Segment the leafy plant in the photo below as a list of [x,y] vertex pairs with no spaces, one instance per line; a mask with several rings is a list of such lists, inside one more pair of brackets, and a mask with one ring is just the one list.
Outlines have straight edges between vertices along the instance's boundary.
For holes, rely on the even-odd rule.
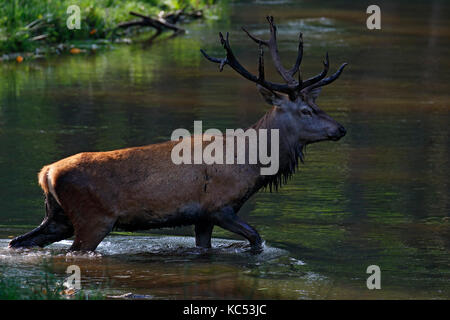
[[53,300],[70,299],[83,300],[87,299],[92,300],[103,299],[104,295],[100,292],[95,290],[82,290],[75,292],[74,290],[68,289],[64,286],[62,279],[56,277],[51,271],[51,266],[49,262],[44,260],[41,267],[42,269],[40,280],[33,283],[20,279],[18,275],[8,275],[5,267],[0,268],[0,300]]
[[[101,38],[108,38],[112,36],[111,30],[115,28],[118,23],[130,20],[129,12],[134,11],[149,15],[157,15],[161,10],[172,11],[184,8],[191,11],[201,9],[212,4],[213,0],[132,0],[128,1],[116,0],[11,0],[0,2],[0,53],[31,51],[45,44],[56,44],[76,40],[93,40]],[[71,4],[80,6],[81,30],[71,30],[67,28],[66,21],[68,17],[67,9]]]

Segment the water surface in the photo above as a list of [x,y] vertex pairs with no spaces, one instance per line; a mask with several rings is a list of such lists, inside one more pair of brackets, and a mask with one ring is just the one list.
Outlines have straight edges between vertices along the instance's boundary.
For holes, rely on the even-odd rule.
[[[118,295],[130,292],[154,299],[171,298],[370,299],[449,298],[450,294],[449,97],[450,35],[449,20],[443,15],[450,7],[445,1],[382,1],[382,31],[368,31],[365,26],[365,4],[351,1],[257,1],[235,1],[222,7],[219,19],[191,23],[188,34],[151,45],[119,46],[108,52],[90,56],[60,57],[30,63],[1,65],[0,92],[0,262],[6,269],[4,276],[20,276],[30,282],[40,282],[43,260],[50,261],[53,273],[62,278],[67,265],[77,264],[81,267],[83,285],[98,287],[110,294]],[[247,128],[268,110],[253,85],[227,68],[221,73],[199,54],[200,47],[215,55],[223,55],[217,36],[218,31],[230,31],[231,44],[242,63],[255,73],[258,49],[239,29],[243,24],[260,37],[268,37],[265,14],[273,14],[278,22],[280,52],[285,65],[295,62],[298,32],[303,31],[305,46],[302,72],[307,77],[320,72],[325,52],[329,51],[332,71],[343,61],[350,63],[339,80],[324,88],[318,104],[348,129],[347,136],[340,141],[308,146],[305,166],[277,193],[261,192],[246,203],[239,214],[257,228],[267,245],[262,256],[251,256],[241,238],[215,227],[213,249],[205,252],[194,248],[193,231],[191,227],[155,231],[138,235],[110,235],[100,246],[96,255],[79,257],[65,254],[71,239],[45,249],[15,252],[6,248],[9,238],[39,225],[44,215],[43,198],[35,176],[43,165],[82,151],[100,151],[160,142],[170,139],[173,130],[181,127],[193,130],[193,120],[203,120],[203,128]],[[382,290],[368,290],[366,286],[366,267],[373,264],[380,266],[382,273]],[[281,81],[267,59],[266,77]]]

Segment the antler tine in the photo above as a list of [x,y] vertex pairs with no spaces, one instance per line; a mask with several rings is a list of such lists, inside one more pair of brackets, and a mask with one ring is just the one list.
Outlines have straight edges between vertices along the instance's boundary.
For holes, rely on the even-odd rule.
[[319,87],[327,85],[331,83],[337,79],[341,74],[343,70],[346,66],[349,63],[343,63],[335,73],[329,77],[321,80],[314,84],[304,88],[303,90],[302,88],[302,92],[307,92]]
[[264,40],[256,37],[249,32],[242,26],[242,30],[254,41],[259,45],[264,45],[268,47],[271,53],[272,59],[277,71],[287,83],[292,88],[298,87],[298,83],[293,76],[297,71],[300,65],[303,49],[303,44],[301,34],[300,37],[299,50],[299,54],[296,62],[293,68],[288,71],[283,66],[280,59],[278,50],[277,43],[276,35],[277,31],[273,16],[267,16],[266,18],[269,23],[270,27],[270,31],[271,35],[269,40]]
[[259,47],[259,51],[258,68],[258,79],[259,81],[263,81],[265,80],[264,67],[264,51],[262,46],[260,43]]
[[299,35],[299,38],[298,53],[296,61],[294,65],[289,71],[292,77],[293,76],[298,72],[300,67],[303,55],[303,36],[301,32]]
[[226,51],[226,58],[217,58],[209,56],[204,50],[200,50],[204,57],[210,61],[219,64],[220,71],[222,71],[225,64],[227,64],[237,72],[245,78],[262,86],[270,90],[284,93],[292,95],[292,89],[288,85],[275,83],[265,80],[264,77],[263,53],[262,48],[260,48],[258,69],[259,73],[258,77],[252,74],[241,65],[234,55],[230,46],[229,41],[229,33],[227,32],[225,39],[220,31],[219,35],[220,39],[222,45]]
[[264,45],[268,46],[268,41],[260,39],[254,36],[248,31],[243,27],[240,28],[254,41],[259,45]]
[[267,16],[266,18],[269,23],[271,36],[268,42],[268,46],[270,50],[273,61],[277,71],[288,84],[294,87],[298,86],[298,83],[290,72],[286,70],[283,66],[279,55],[277,43],[277,29],[275,23],[274,25],[274,20],[273,16]]
[[318,75],[310,78],[302,82],[302,88],[305,88],[323,79],[327,74],[329,70],[329,58],[328,53],[327,51],[325,60],[323,62],[324,66],[324,70]]

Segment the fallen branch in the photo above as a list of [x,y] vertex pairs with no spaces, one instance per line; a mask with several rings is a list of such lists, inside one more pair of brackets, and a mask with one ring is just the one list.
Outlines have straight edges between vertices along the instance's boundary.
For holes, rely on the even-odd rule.
[[142,20],[133,20],[135,21],[131,21],[120,23],[117,26],[117,28],[127,28],[135,26],[149,26],[149,24]]
[[45,21],[41,18],[39,19],[38,19],[32,22],[25,26],[25,29],[31,29],[35,27],[35,26],[40,24],[44,22]]
[[31,38],[30,40],[33,41],[38,41],[43,40],[47,38],[48,38],[48,34],[41,34],[43,35],[39,35]]
[[172,30],[178,33],[184,33],[185,31],[184,29],[180,28],[169,22],[163,17],[152,18],[148,16],[138,13],[131,11],[130,14],[131,15],[141,18],[141,20],[137,20],[121,23],[116,26],[119,28],[126,28],[134,26],[149,26],[154,28],[158,31],[162,31],[166,29]]
[[198,19],[203,17],[203,10],[199,9],[201,10],[197,10],[190,13],[184,15],[190,16],[189,17],[194,19]]
[[185,15],[185,11],[187,8],[187,6],[180,10],[178,10],[172,13],[168,13],[167,15],[164,15],[164,11],[161,11],[159,15],[158,16],[164,19],[172,24],[176,24],[178,22],[182,15]]

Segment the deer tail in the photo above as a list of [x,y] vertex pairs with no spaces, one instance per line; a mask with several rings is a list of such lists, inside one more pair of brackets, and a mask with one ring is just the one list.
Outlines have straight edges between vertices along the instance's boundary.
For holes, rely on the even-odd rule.
[[44,166],[39,173],[38,176],[39,185],[40,185],[46,195],[49,193],[48,176],[48,172],[50,168],[50,166]]
[[50,193],[51,193],[60,206],[61,204],[57,195],[55,191],[54,184],[52,181],[52,173],[52,169],[50,165],[46,166],[44,166],[41,170],[38,176],[39,185],[40,185],[44,192],[46,196]]

